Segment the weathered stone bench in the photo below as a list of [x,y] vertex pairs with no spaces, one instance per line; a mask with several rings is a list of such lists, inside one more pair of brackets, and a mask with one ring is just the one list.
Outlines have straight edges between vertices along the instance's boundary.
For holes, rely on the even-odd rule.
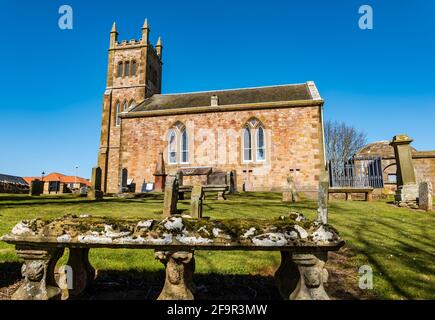
[[[217,193],[217,200],[226,200],[225,193],[229,190],[229,186],[227,185],[203,185],[202,187],[203,193]],[[179,186],[178,191],[179,193],[192,192],[193,186],[191,185],[181,185],[183,186]],[[181,197],[182,199],[185,197]]]
[[365,195],[365,201],[372,201],[372,196],[374,188],[368,187],[361,188],[345,187],[331,187],[333,188],[329,188],[329,194],[338,193],[345,193],[346,197],[346,200],[352,200],[352,193],[364,193]]
[[[265,220],[251,219],[230,219],[224,220],[202,219],[190,219],[178,215],[159,220],[118,219],[86,216],[66,216],[62,218],[47,221],[41,219],[19,222],[11,232],[0,239],[15,246],[18,256],[24,260],[22,271],[24,281],[11,298],[16,299],[28,299],[41,300],[61,298],[65,299],[80,295],[95,277],[95,271],[89,262],[88,255],[90,249],[107,248],[155,249],[155,257],[163,263],[166,269],[166,279],[159,299],[193,299],[195,290],[193,275],[195,267],[194,250],[238,250],[281,251],[281,264],[275,274],[276,281],[282,297],[286,299],[329,299],[322,284],[327,281],[328,275],[325,266],[328,252],[337,250],[345,243],[330,225],[308,221],[301,214],[293,213],[288,216]],[[62,274],[59,280],[55,281],[55,265],[63,254],[65,247],[69,249],[68,267],[72,272],[72,280],[65,286],[68,271]]]

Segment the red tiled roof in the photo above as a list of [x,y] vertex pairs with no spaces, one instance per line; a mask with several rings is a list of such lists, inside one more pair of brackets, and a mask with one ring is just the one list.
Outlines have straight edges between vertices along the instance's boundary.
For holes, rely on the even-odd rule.
[[[68,176],[58,173],[51,173],[43,177],[43,181],[48,181],[52,182],[56,181],[64,183],[80,183],[89,186],[91,185],[91,182],[85,178],[72,176]],[[37,179],[42,180],[42,177],[25,177],[23,178],[28,184],[32,183],[30,182]]]

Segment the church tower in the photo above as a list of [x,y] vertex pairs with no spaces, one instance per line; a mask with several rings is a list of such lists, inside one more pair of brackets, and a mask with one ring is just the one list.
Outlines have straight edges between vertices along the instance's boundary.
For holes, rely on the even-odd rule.
[[110,181],[106,179],[116,179],[119,168],[119,158],[121,127],[121,119],[119,115],[130,110],[136,105],[152,95],[161,93],[162,63],[163,45],[160,37],[155,47],[149,41],[150,28],[146,19],[142,27],[142,38],[138,40],[126,40],[118,41],[118,30],[115,22],[110,32],[110,45],[109,49],[106,88],[103,99],[102,124],[98,165],[102,170],[102,187],[104,192],[115,193],[119,190],[108,190],[107,185],[117,185],[118,181]]

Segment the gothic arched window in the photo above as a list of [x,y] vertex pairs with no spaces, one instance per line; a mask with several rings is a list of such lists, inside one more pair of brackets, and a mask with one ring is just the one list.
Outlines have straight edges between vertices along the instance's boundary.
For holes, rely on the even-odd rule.
[[117,77],[122,77],[123,75],[123,62],[119,62],[118,64],[117,73]]
[[171,129],[169,132],[168,137],[168,162],[171,164],[176,164],[177,162],[177,147],[176,138],[177,138],[175,130]]
[[255,161],[258,162],[266,161],[266,131],[264,127],[260,121],[256,118],[252,118],[248,120],[243,129],[243,162],[249,162],[254,161],[253,156],[255,150]]
[[129,106],[128,102],[126,101],[125,100],[123,110],[124,112],[128,110]]
[[244,162],[248,162],[252,161],[252,142],[251,131],[247,126],[243,131],[243,160]]
[[188,139],[187,131],[184,127],[184,129],[181,134],[181,143],[180,147],[181,151],[181,163],[188,163],[189,161]]
[[120,110],[121,108],[119,100],[116,105],[116,126],[119,126],[121,122],[121,120],[120,115],[119,117],[121,110]]
[[137,64],[135,60],[134,59],[131,63],[131,67],[130,74],[131,76],[135,76],[137,71]]

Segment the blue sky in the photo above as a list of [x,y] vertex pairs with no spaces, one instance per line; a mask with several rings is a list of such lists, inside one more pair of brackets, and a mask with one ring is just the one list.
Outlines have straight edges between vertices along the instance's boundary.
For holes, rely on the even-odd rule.
[[[117,22],[120,39],[140,38],[143,20],[147,17],[151,27],[151,41],[156,42],[158,36],[162,35],[164,46],[163,93],[187,92],[315,81],[325,102],[325,118],[343,121],[367,133],[369,141],[386,140],[399,133],[405,133],[414,138],[414,147],[423,150],[435,149],[435,1],[395,0],[370,1],[366,0],[268,1],[165,1],[125,0],[121,1],[85,0],[0,1],[0,34],[2,43],[0,54],[3,75],[0,79],[2,132],[0,143],[0,172],[24,176],[56,171],[74,175],[77,164],[79,176],[89,177],[91,168],[96,164],[99,142],[102,97],[105,86],[109,32],[113,21]],[[365,4],[372,5],[374,13],[374,30],[360,30],[358,8]],[[64,4],[72,5],[73,10],[73,30],[61,30],[58,26],[58,8]]]

